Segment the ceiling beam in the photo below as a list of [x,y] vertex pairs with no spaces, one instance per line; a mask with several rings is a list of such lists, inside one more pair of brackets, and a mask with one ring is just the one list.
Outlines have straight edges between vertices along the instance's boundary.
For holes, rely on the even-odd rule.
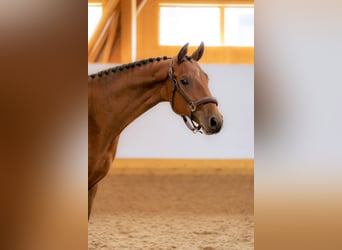
[[[104,12],[90,39],[88,43],[88,54],[90,53],[100,36],[104,29],[108,21],[112,16],[114,11],[116,7],[119,2],[119,0],[112,0],[114,1],[109,1],[106,5],[104,9]],[[124,1],[123,1],[121,2],[126,2]]]

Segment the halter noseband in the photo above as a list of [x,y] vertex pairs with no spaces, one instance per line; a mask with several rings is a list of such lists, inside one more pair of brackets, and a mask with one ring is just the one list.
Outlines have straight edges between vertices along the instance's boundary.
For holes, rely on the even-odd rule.
[[205,104],[210,103],[214,103],[218,106],[218,102],[216,98],[211,96],[202,98],[202,99],[196,101],[192,101],[184,90],[180,87],[175,76],[174,77],[173,63],[173,59],[171,59],[171,65],[169,71],[169,76],[173,87],[171,95],[171,106],[173,110],[174,108],[174,96],[176,91],[179,91],[178,92],[190,106],[190,110],[191,110],[189,115],[190,123],[189,121],[187,117],[188,116],[181,115],[186,125],[191,131],[195,133],[199,132],[202,133],[200,125],[196,125],[193,119],[193,114],[197,109],[199,106]]

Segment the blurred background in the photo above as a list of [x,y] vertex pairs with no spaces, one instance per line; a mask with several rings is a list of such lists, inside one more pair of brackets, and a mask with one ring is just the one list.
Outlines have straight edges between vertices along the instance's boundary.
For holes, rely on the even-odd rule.
[[342,81],[340,59],[342,55],[342,2],[333,0],[323,2],[315,1],[261,1],[255,4],[255,240],[255,249],[340,249],[342,245],[341,239],[338,235],[342,232],[341,168],[342,164],[341,144],[342,140],[341,120]]

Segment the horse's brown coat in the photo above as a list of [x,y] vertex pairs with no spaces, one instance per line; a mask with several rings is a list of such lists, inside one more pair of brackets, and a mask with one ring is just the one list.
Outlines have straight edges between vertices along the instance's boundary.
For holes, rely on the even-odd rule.
[[[98,182],[106,176],[115,157],[118,140],[122,130],[134,120],[146,111],[160,102],[166,101],[170,101],[172,90],[172,84],[169,77],[169,70],[172,64],[174,75],[178,81],[185,78],[190,82],[182,88],[192,100],[198,100],[204,97],[211,96],[208,86],[208,77],[202,70],[197,62],[203,54],[204,46],[202,42],[198,49],[193,53],[191,57],[186,56],[188,44],[184,45],[176,57],[170,58],[160,58],[144,60],[135,63],[124,65],[92,75],[88,79],[88,218],[91,211],[93,201],[96,193]],[[217,133],[220,129],[222,125],[222,116],[214,103],[208,103],[199,107],[193,114],[193,118],[203,129],[208,134]],[[176,92],[173,101],[173,109],[177,114],[188,116],[191,111],[191,108],[181,95]],[[212,128],[213,118],[217,124],[214,129]]]

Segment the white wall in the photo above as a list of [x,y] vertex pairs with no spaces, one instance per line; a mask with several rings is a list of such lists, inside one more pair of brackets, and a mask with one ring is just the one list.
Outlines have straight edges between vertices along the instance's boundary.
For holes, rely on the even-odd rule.
[[[209,86],[213,95],[219,100],[219,108],[224,118],[223,128],[219,134],[210,136],[199,134],[193,134],[185,125],[181,117],[175,114],[172,110],[169,103],[161,103],[145,113],[126,128],[121,135],[117,155],[118,158],[227,158],[254,158],[254,65],[211,65],[202,65],[202,68],[209,74]],[[88,66],[88,72],[93,73],[101,69],[111,67],[114,65],[97,65],[93,64]]]

